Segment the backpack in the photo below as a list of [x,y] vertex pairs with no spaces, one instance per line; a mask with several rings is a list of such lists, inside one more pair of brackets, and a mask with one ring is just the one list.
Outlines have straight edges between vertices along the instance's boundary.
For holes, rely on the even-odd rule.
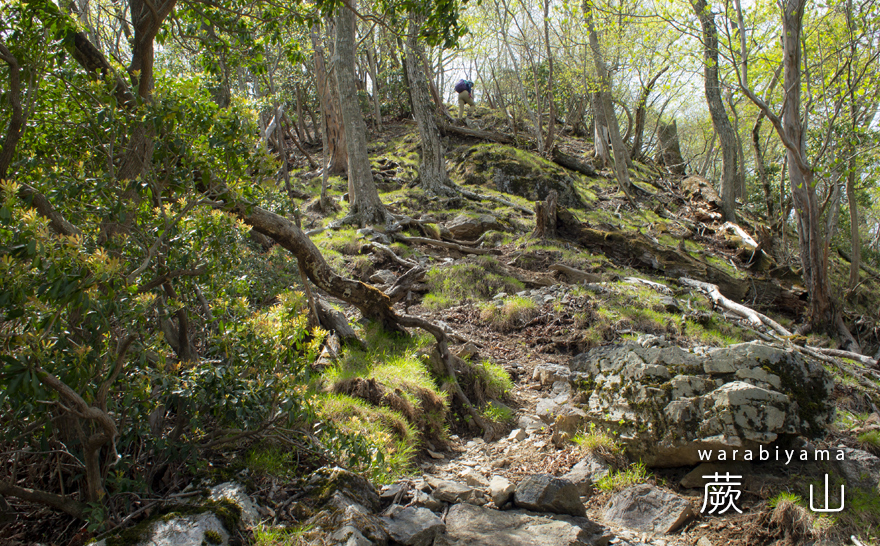
[[455,85],[454,89],[456,93],[460,93],[464,91],[470,92],[471,90],[472,83],[466,80],[462,79]]

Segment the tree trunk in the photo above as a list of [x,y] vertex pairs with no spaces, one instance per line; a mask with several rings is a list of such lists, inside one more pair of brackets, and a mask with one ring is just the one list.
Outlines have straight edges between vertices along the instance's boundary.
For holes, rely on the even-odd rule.
[[707,102],[714,127],[719,137],[722,153],[722,170],[721,183],[722,215],[725,221],[736,222],[735,186],[736,168],[736,140],[733,129],[724,107],[718,72],[718,39],[714,16],[706,0],[691,0],[692,7],[702,26],[704,53],[704,85]]
[[354,11],[356,6],[353,0],[350,7],[345,6],[341,8],[336,18],[336,36],[334,56],[334,65],[346,141],[348,160],[349,195],[351,206],[348,219],[360,225],[368,224],[383,223],[387,214],[375,186],[367,152],[366,135],[366,127],[358,98],[355,68],[355,44],[356,22]]
[[366,53],[368,64],[369,73],[373,84],[373,91],[372,95],[377,132],[381,132],[383,128],[382,122],[380,90],[378,80],[378,72],[376,60],[373,51],[375,48],[372,29],[369,36],[369,43],[366,49]]
[[417,124],[421,145],[421,151],[419,169],[419,185],[428,192],[440,195],[449,195],[454,193],[447,173],[443,148],[440,138],[440,134],[434,119],[429,95],[428,84],[422,71],[420,61],[421,49],[417,39],[423,21],[421,16],[411,14],[405,48],[405,62],[410,84],[413,114]]
[[647,113],[647,100],[657,81],[669,68],[669,66],[665,66],[656,74],[652,78],[643,88],[638,103],[635,116],[635,124],[633,142],[630,157],[635,160],[640,157],[643,143],[643,136]]
[[533,238],[552,239],[556,238],[558,193],[554,190],[551,190],[548,195],[545,201],[540,201],[535,203],[535,210],[536,218],[535,229],[532,235]]
[[8,96],[12,112],[7,127],[6,133],[0,153],[0,180],[5,180],[7,176],[7,171],[12,161],[18,142],[22,135],[25,122],[25,117],[21,102],[21,88],[20,69],[17,59],[4,44],[0,41],[0,59],[7,63],[9,67],[9,91]]
[[593,24],[592,15],[592,6],[589,0],[585,0],[585,8],[590,44],[598,77],[600,82],[599,99],[598,104],[603,113],[609,131],[614,161],[613,168],[620,188],[635,207],[633,199],[634,187],[631,183],[628,170],[630,163],[629,153],[626,149],[620,134],[617,118],[614,112],[611,96],[611,81],[602,54],[597,33]]
[[838,317],[833,303],[827,271],[827,258],[822,237],[821,221],[814,180],[814,171],[806,160],[806,135],[801,122],[801,34],[805,0],[786,0],[782,7],[783,35],[784,91],[785,95],[782,119],[782,129],[788,141],[787,151],[790,185],[794,204],[798,217],[798,229],[804,280],[810,294],[810,323],[813,328],[832,333],[838,325]]
[[329,158],[329,165],[325,163],[323,167],[331,174],[340,174],[346,172],[347,164],[346,142],[340,114],[339,100],[334,78],[330,77],[326,68],[323,42],[323,38],[319,33],[319,25],[312,26],[311,39],[314,51],[315,74],[317,83],[317,92],[321,109],[322,121],[326,128],[328,148],[326,154]]
[[663,165],[673,173],[680,176],[684,176],[686,172],[684,161],[681,154],[679,138],[677,132],[677,123],[674,119],[671,124],[667,124],[659,123],[658,134],[659,146],[660,150],[658,162]]
[[610,153],[610,137],[605,118],[604,111],[600,104],[600,95],[597,91],[591,94],[594,114],[594,154],[599,163],[602,168],[606,168],[612,165]]

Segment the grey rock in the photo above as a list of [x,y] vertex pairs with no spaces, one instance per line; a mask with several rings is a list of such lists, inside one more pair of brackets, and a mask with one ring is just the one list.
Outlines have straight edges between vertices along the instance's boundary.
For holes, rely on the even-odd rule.
[[568,366],[549,363],[545,363],[536,365],[533,372],[532,379],[538,381],[544,386],[551,385],[555,382],[559,381],[563,381],[567,382],[571,376],[571,371]]
[[242,521],[246,527],[251,527],[259,523],[260,519],[258,508],[247,494],[245,488],[242,484],[234,482],[226,482],[216,486],[211,489],[209,497],[211,500],[218,501],[224,499],[230,501],[241,509],[241,513]]
[[[842,447],[834,450],[830,457],[846,481],[848,485],[865,489],[876,490],[880,494],[880,458],[862,450]],[[836,455],[837,451],[843,451],[842,460],[838,461]]]
[[455,239],[464,240],[473,240],[478,238],[487,231],[494,230],[503,230],[503,227],[493,215],[483,214],[474,216],[461,214],[445,225]]
[[346,525],[330,535],[330,539],[336,543],[336,544],[348,546],[372,546],[375,544],[365,537],[363,535],[356,527],[350,525]]
[[397,278],[395,274],[389,270],[379,270],[372,275],[369,279],[371,283],[378,284],[393,284]]
[[606,546],[612,537],[607,529],[585,518],[575,518],[562,516],[542,517],[516,511],[500,511],[463,504],[459,504],[450,508],[446,518],[448,546]]
[[380,492],[380,500],[386,501],[393,500],[401,491],[405,491],[406,487],[403,483],[397,483],[389,485],[383,487]]
[[389,511],[389,516],[380,518],[389,536],[396,542],[406,546],[428,546],[433,544],[435,537],[444,532],[446,527],[442,520],[427,508],[394,506]]
[[567,473],[561,477],[570,481],[577,486],[582,496],[591,497],[593,493],[593,484],[610,472],[610,467],[601,457],[592,453],[586,456]]
[[456,482],[437,479],[431,476],[427,476],[426,480],[433,490],[432,495],[438,500],[451,503],[468,503],[482,505],[486,502],[481,493],[472,487]]
[[461,473],[459,477],[463,479],[467,485],[476,488],[487,488],[489,485],[489,481],[485,477],[475,470],[470,468]]
[[580,491],[576,485],[570,481],[545,474],[530,475],[518,484],[514,497],[515,504],[519,507],[540,512],[550,512],[575,516],[586,516],[586,510],[580,498]]
[[648,484],[641,484],[619,492],[612,497],[605,511],[605,519],[619,525],[640,531],[663,534],[672,532],[696,515],[689,501],[677,495]]
[[413,494],[412,504],[416,506],[421,506],[433,511],[439,511],[443,509],[444,503],[435,498],[430,494],[420,490],[416,490]]
[[[630,341],[615,347],[601,347],[573,358],[568,362],[573,375],[589,374],[588,404],[584,407],[588,420],[617,435],[630,455],[650,466],[684,466],[702,463],[698,450],[712,450],[714,463],[723,452],[728,460],[733,460],[733,450],[754,451],[783,437],[820,435],[833,420],[834,407],[830,400],[833,380],[819,363],[798,353],[756,343],[745,343],[722,348],[706,348],[689,352],[675,346],[661,343],[644,346]],[[555,399],[543,399],[539,404],[539,416],[547,422],[562,412],[564,404]]]
[[512,497],[516,489],[515,485],[511,483],[508,479],[501,476],[493,476],[489,483],[489,494],[496,507],[501,507],[506,504]]
[[508,437],[508,440],[515,441],[520,441],[524,440],[527,436],[526,431],[521,428],[519,428],[511,431]]

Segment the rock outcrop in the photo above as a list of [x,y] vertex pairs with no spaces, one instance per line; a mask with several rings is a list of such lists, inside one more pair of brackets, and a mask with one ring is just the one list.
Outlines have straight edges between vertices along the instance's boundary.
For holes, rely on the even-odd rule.
[[690,352],[655,340],[655,346],[645,347],[631,341],[615,347],[601,347],[573,358],[570,363],[571,371],[588,373],[589,379],[582,387],[590,397],[585,410],[589,420],[617,433],[631,457],[642,460],[649,466],[675,466],[694,465],[704,461],[697,451],[710,452],[708,460],[744,460],[745,454],[785,436],[816,436],[833,420],[833,407],[829,400],[834,381],[823,367],[797,353],[757,343],[745,343],[723,348]]

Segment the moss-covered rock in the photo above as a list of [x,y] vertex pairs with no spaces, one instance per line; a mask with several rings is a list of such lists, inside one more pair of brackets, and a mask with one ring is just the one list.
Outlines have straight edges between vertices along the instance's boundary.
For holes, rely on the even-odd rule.
[[557,191],[559,205],[571,208],[583,208],[584,204],[575,190],[575,176],[557,165],[533,153],[510,146],[498,144],[479,144],[470,148],[459,156],[451,173],[452,177],[458,182],[475,185],[486,185],[503,192],[524,197],[532,201],[540,201],[545,200],[551,190]]

